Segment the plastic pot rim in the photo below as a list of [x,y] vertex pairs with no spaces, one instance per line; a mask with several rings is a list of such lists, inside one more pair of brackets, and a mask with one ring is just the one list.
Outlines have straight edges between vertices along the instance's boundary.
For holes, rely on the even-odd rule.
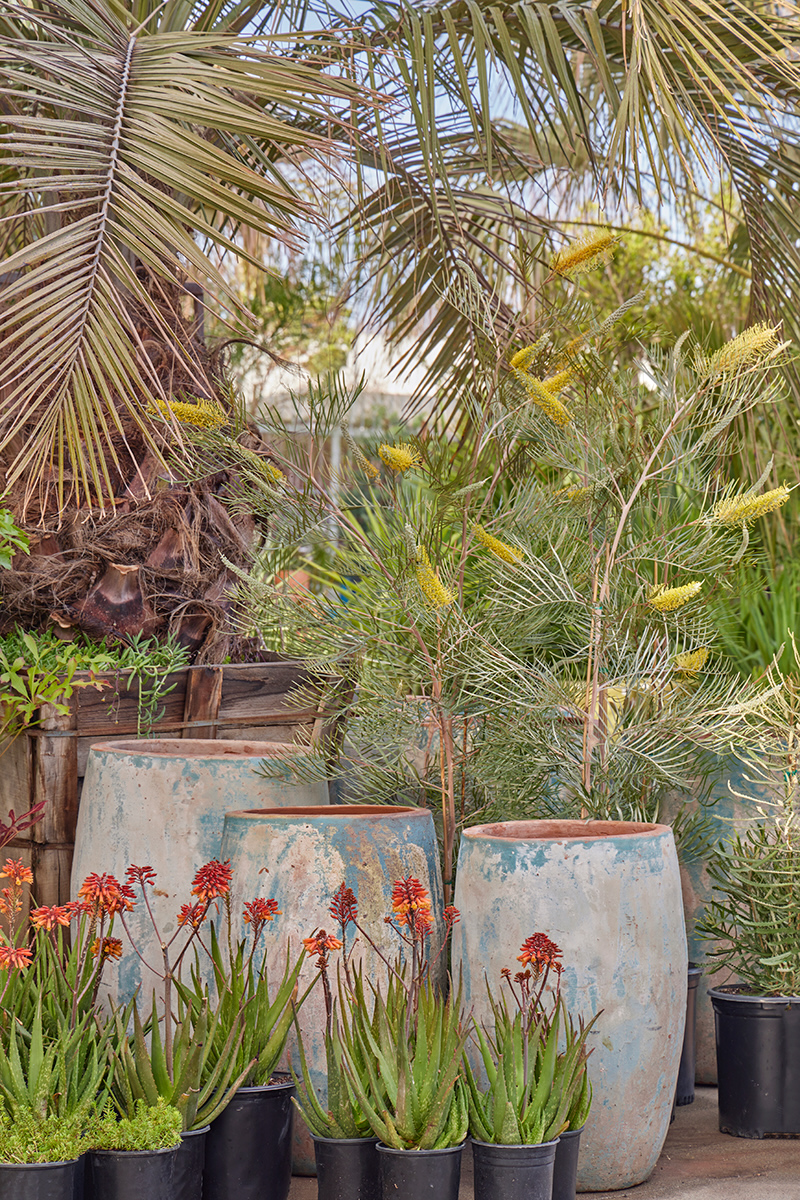
[[378,1145],[379,1139],[373,1135],[366,1136],[362,1138],[331,1138],[311,1133],[311,1137],[314,1142],[320,1142],[328,1144],[349,1145],[360,1145],[371,1144]]
[[748,1004],[757,1003],[779,1006],[795,1005],[800,1006],[800,995],[774,995],[743,992],[739,990],[742,985],[733,984],[707,989],[707,994],[711,997],[712,1001],[717,998],[722,1000]]
[[95,1155],[133,1156],[146,1157],[168,1154],[175,1154],[180,1149],[179,1145],[153,1150],[128,1150],[106,1149],[91,1149],[88,1153]]
[[[545,1142],[525,1143],[504,1143],[486,1142],[476,1138],[471,1138],[473,1145],[483,1146],[501,1149],[520,1150],[543,1147],[556,1146],[560,1142],[560,1136]],[[566,1132],[581,1132],[583,1127],[579,1130]]]
[[75,1158],[67,1160],[58,1160],[34,1163],[12,1163],[0,1162],[0,1169],[23,1169],[27,1170],[36,1169],[40,1169],[71,1165],[79,1162],[84,1155],[80,1155]]
[[466,1144],[467,1138],[456,1146],[446,1147],[438,1149],[422,1149],[418,1148],[400,1149],[390,1147],[379,1141],[377,1142],[376,1149],[381,1153],[396,1155],[433,1155],[448,1154],[462,1151]]

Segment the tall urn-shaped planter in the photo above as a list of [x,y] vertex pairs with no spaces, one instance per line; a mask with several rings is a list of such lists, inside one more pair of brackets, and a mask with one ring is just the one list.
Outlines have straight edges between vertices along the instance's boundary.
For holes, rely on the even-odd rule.
[[[96,744],[90,750],[78,819],[71,891],[74,898],[88,873],[110,873],[121,881],[129,864],[152,866],[158,877],[149,897],[161,934],[168,940],[176,930],[179,908],[189,894],[197,867],[220,856],[225,813],[244,804],[276,806],[320,806],[327,802],[326,782],[300,783],[292,771],[292,763],[309,752],[291,744],[186,739],[140,740]],[[145,997],[153,983],[135,952],[128,946],[120,961],[106,963],[105,986],[120,1002],[126,1002],[142,984]],[[160,965],[161,951],[143,904],[126,917],[144,959]],[[256,772],[264,759],[269,759],[278,778],[266,778]]]
[[589,1017],[602,1010],[587,1043],[593,1051],[588,1065],[595,1098],[582,1138],[577,1191],[619,1190],[643,1182],[653,1170],[666,1138],[682,1049],[687,993],[687,950],[677,856],[670,827],[653,824],[591,821],[519,821],[472,827],[463,833],[459,857],[455,903],[461,914],[453,941],[453,972],[463,972],[466,1006],[473,1005],[476,1020],[489,1021],[485,978],[496,987],[509,958],[532,932],[545,932],[563,951],[562,993],[571,1012]]
[[[294,947],[321,927],[334,934],[337,928],[330,915],[331,898],[343,882],[353,890],[358,902],[359,921],[389,962],[397,955],[398,939],[383,919],[391,912],[392,887],[395,880],[413,875],[430,891],[434,926],[430,950],[435,958],[444,936],[443,893],[437,843],[431,811],[421,808],[388,806],[334,805],[320,808],[274,809],[232,812],[227,815],[221,853],[233,869],[232,899],[235,907],[254,896],[265,894],[275,898],[281,911],[281,937],[269,942],[269,976],[279,978],[285,963],[285,939],[288,935]],[[298,1015],[312,1085],[324,1105],[326,1095],[325,1008],[322,988],[315,988]],[[295,1173],[315,1173],[313,1142],[303,1120],[295,1121]],[[365,981],[386,979],[387,968],[377,953],[359,936],[351,962],[363,965]],[[314,961],[307,962],[299,981],[301,991],[314,976]],[[288,1058],[298,1066],[291,1040]]]

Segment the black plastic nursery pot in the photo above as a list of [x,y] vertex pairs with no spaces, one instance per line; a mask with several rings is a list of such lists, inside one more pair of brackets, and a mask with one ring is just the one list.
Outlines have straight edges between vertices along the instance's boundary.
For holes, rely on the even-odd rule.
[[287,1075],[286,1080],[261,1087],[240,1088],[222,1113],[213,1121],[206,1139],[203,1179],[203,1200],[287,1200],[291,1181],[291,1167],[294,1084]]
[[396,1150],[379,1142],[377,1148],[380,1162],[381,1200],[458,1200],[463,1144],[439,1150]]
[[0,1164],[0,1200],[83,1200],[84,1190],[84,1157],[77,1159],[54,1163],[16,1164]]
[[552,1200],[575,1200],[577,1187],[577,1175],[580,1147],[580,1141],[583,1127],[576,1130],[568,1130],[561,1133],[557,1142],[554,1163]]
[[678,1075],[675,1102],[677,1106],[684,1106],[693,1103],[695,1098],[696,1051],[696,1006],[697,990],[702,968],[693,963],[688,964],[688,983],[686,1021],[683,1046]]
[[741,993],[735,984],[709,990],[714,1010],[718,1076],[719,1129],[740,1138],[800,1137],[800,997],[757,997]]
[[473,1140],[474,1182],[474,1200],[551,1200],[553,1191],[554,1164],[558,1139],[535,1145],[503,1145]]
[[378,1138],[348,1139],[331,1139],[313,1136],[317,1174],[318,1200],[381,1200],[380,1163],[377,1151]]
[[87,1156],[87,1163],[85,1192],[86,1200],[172,1200],[173,1173],[177,1152],[176,1148],[154,1151],[129,1151],[101,1150],[91,1151]]
[[200,1129],[184,1132],[181,1136],[181,1143],[177,1151],[173,1174],[173,1200],[202,1200],[203,1190],[203,1173],[205,1158],[205,1141],[211,1126],[206,1126]]

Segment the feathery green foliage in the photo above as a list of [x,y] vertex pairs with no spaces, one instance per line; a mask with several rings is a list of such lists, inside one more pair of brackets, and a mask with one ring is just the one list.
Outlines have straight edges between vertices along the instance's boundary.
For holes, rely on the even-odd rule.
[[136,1102],[132,1115],[120,1117],[109,1103],[92,1124],[90,1135],[92,1148],[99,1150],[128,1151],[155,1151],[180,1146],[181,1122],[181,1113],[161,1096],[153,1106],[140,1099]]
[[5,1109],[0,1109],[0,1162],[21,1164],[62,1162],[74,1160],[90,1148],[91,1140],[86,1134],[80,1116],[62,1117],[51,1113],[43,1117],[39,1116],[31,1110],[22,1110],[13,1119]]

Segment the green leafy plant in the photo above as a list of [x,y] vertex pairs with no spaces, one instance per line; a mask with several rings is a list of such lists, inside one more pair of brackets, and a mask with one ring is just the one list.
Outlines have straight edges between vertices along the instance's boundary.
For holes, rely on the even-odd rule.
[[[251,930],[249,951],[242,940],[235,945],[232,940],[230,897],[228,893],[223,899],[227,923],[227,957],[224,953],[215,925],[211,925],[209,950],[214,974],[216,996],[214,1025],[205,1059],[203,1079],[217,1071],[221,1063],[231,1058],[231,1037],[236,1035],[236,1049],[233,1058],[233,1073],[244,1086],[262,1086],[269,1083],[283,1052],[295,1015],[316,983],[316,977],[301,996],[297,997],[297,980],[305,958],[304,949],[294,959],[287,943],[285,968],[277,988],[271,995],[267,972],[267,950],[257,959],[259,942],[266,927],[278,913],[276,900],[255,899],[244,904],[244,918]],[[192,969],[192,987],[177,984],[183,1002],[196,1013],[209,1002],[209,989],[202,981],[198,963]]]
[[109,1057],[108,1035],[98,1026],[93,1014],[87,1014],[74,1029],[63,1029],[58,1035],[49,1037],[44,1033],[41,1001],[37,1006],[31,1028],[27,1030],[15,1019],[0,1041],[0,1091],[7,1111],[13,1117],[28,1110],[41,1120],[49,1114],[85,1121],[97,1103],[103,1104],[107,1092]]
[[[469,1099],[470,1134],[481,1141],[500,1144],[537,1144],[556,1139],[565,1129],[580,1129],[586,1121],[591,1104],[591,1087],[586,1066],[586,1039],[596,1017],[576,1029],[560,993],[560,950],[544,934],[534,934],[522,947],[521,960],[526,969],[517,974],[512,984],[509,970],[502,973],[516,1004],[513,1016],[504,997],[497,999],[488,987],[493,1027],[476,1026],[476,1036],[487,1084],[484,1088],[466,1055],[465,1070]],[[546,985],[552,969],[556,969],[557,991],[549,1012],[544,1003]]]
[[463,1019],[461,987],[446,999],[427,981],[420,986],[413,1014],[409,993],[402,978],[391,979],[384,997],[378,988],[372,988],[372,1011],[350,1007],[356,1054],[343,1045],[343,1061],[352,1090],[374,1133],[385,1144],[396,1149],[415,1150],[440,1149],[461,1144],[466,1137],[468,1125],[467,1091],[462,1076],[462,1057],[470,1029]]
[[43,1117],[38,1115],[32,1110],[20,1110],[13,1119],[5,1109],[0,1109],[0,1162],[12,1164],[51,1163],[75,1160],[89,1148],[91,1140],[87,1135],[80,1117],[63,1117],[51,1113]]
[[[751,748],[749,769],[745,779],[759,786],[756,801],[742,792],[735,795],[750,801],[757,814],[744,832],[735,832],[717,844],[708,860],[708,873],[713,885],[712,897],[697,927],[697,934],[708,942],[706,970],[712,974],[725,967],[739,979],[738,989],[751,995],[800,995],[800,654],[794,636],[790,635],[794,670],[783,677],[774,666],[769,675],[780,683],[778,717]],[[772,795],[771,803],[762,797]]]
[[182,1125],[180,1112],[160,1096],[152,1106],[141,1100],[136,1102],[131,1115],[120,1117],[109,1103],[92,1124],[89,1136],[93,1149],[120,1151],[155,1151],[179,1146]]
[[29,539],[23,530],[17,525],[11,512],[6,509],[0,509],[0,568],[6,569],[10,567],[15,553],[21,552],[25,554],[29,553]]

